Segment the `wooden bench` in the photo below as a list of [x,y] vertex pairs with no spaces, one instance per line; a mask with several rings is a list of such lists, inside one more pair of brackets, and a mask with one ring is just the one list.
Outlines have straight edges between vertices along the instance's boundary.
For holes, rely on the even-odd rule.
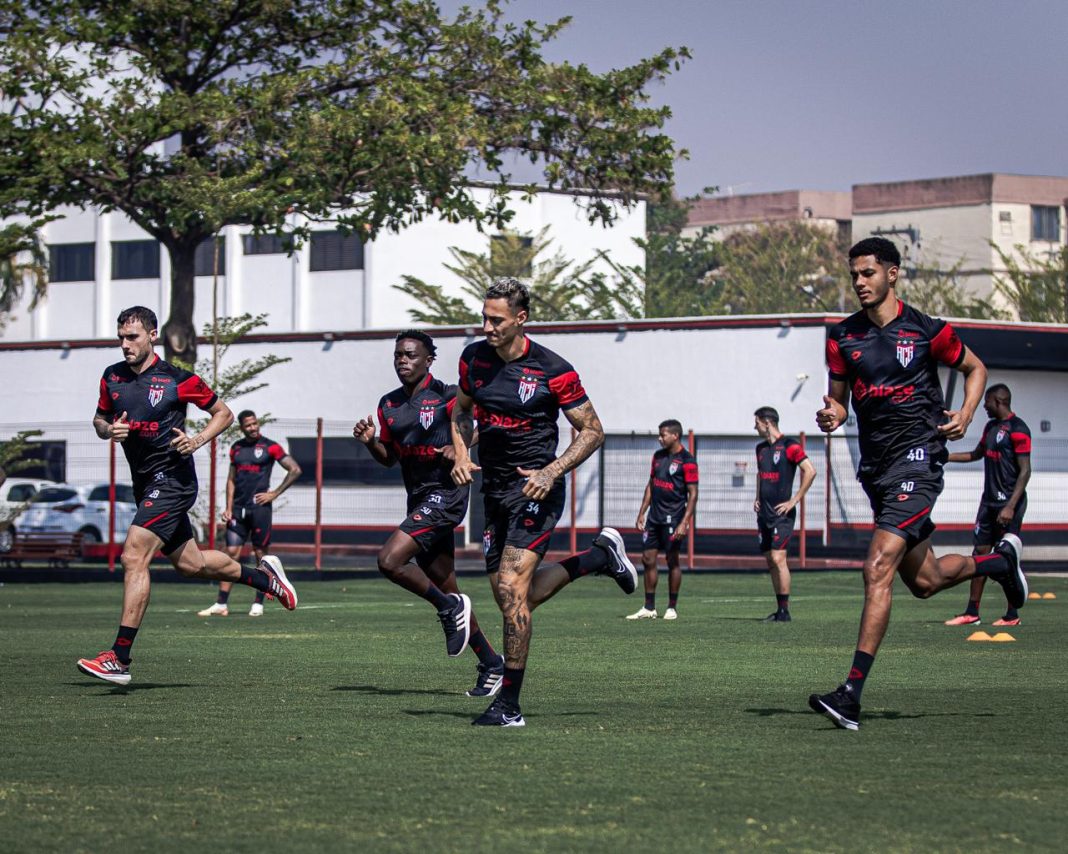
[[74,533],[32,532],[20,532],[16,536],[13,548],[9,552],[0,554],[0,564],[6,567],[21,568],[23,561],[36,562],[46,562],[50,568],[67,568],[71,560],[79,560],[82,556],[82,543],[83,535],[79,532]]

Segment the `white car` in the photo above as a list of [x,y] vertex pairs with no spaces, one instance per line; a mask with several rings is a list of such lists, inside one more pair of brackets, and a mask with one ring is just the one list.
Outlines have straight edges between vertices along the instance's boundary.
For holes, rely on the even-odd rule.
[[[99,483],[87,485],[50,484],[38,491],[29,506],[15,521],[16,537],[23,532],[48,533],[81,533],[83,546],[97,544],[107,541],[109,526],[109,483]],[[114,529],[116,543],[123,543],[137,508],[132,487],[127,484],[116,484],[115,522]]]
[[51,481],[12,477],[5,480],[0,486],[0,553],[9,552],[13,546],[15,534],[14,529],[15,519],[28,507],[29,503],[40,489],[52,485]]

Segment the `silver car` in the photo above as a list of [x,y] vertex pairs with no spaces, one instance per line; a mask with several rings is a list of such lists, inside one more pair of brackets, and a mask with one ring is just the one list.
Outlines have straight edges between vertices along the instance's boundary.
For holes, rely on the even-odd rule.
[[[39,490],[33,498],[30,505],[15,521],[16,537],[23,532],[49,533],[81,533],[83,546],[97,544],[107,541],[109,526],[109,483],[98,483],[89,485],[51,484]],[[114,527],[116,544],[123,542],[137,509],[132,486],[125,484],[116,484],[115,522]]]

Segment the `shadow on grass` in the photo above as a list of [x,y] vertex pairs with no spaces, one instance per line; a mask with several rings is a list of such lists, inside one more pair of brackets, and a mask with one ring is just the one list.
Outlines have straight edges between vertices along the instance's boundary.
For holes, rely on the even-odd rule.
[[124,686],[120,685],[109,685],[97,683],[69,682],[69,686],[81,688],[91,688],[104,689],[102,695],[126,694],[138,691],[161,689],[178,689],[200,687],[187,683],[132,683]]
[[[862,720],[884,720],[891,721],[943,717],[979,718],[986,717],[999,717],[995,712],[940,712],[916,713],[908,714],[894,710],[884,710],[882,711],[864,712]],[[810,709],[786,708],[746,708],[745,712],[762,717],[774,717],[784,715],[804,715],[811,716],[820,714]]]
[[330,689],[331,691],[352,692],[371,694],[382,696],[423,695],[440,696],[456,696],[458,692],[435,689],[387,688],[371,685],[341,685]]
[[[481,714],[479,706],[469,711],[450,711],[435,709],[410,709],[402,710],[404,714],[416,717],[437,716],[447,716],[471,720]],[[586,716],[595,716],[600,713],[592,711],[581,711],[554,713],[537,713],[536,718],[541,719],[564,718]]]

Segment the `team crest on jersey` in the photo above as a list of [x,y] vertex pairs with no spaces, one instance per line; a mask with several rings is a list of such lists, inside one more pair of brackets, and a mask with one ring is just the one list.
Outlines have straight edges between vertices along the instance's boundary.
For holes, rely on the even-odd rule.
[[679,465],[677,461],[672,461],[669,467],[669,474],[674,475],[678,471]]
[[537,389],[537,378],[524,376],[519,382],[518,387],[518,393],[520,400],[524,403],[528,402],[533,396]]
[[425,407],[420,410],[419,421],[424,430],[429,430],[434,420],[435,410],[433,407]]
[[773,464],[778,465],[781,458],[781,450],[776,450],[773,454]]
[[1003,429],[999,429],[996,435],[996,439],[995,440],[996,444],[1000,444],[1005,436],[1005,432]]
[[164,388],[152,386],[149,390],[149,395],[148,395],[151,406],[155,407],[161,402],[164,394]]
[[915,346],[911,344],[905,345],[899,343],[896,348],[897,359],[903,367],[907,367],[913,359]]
[[259,460],[264,454],[263,448],[257,446],[254,450],[254,457]]

